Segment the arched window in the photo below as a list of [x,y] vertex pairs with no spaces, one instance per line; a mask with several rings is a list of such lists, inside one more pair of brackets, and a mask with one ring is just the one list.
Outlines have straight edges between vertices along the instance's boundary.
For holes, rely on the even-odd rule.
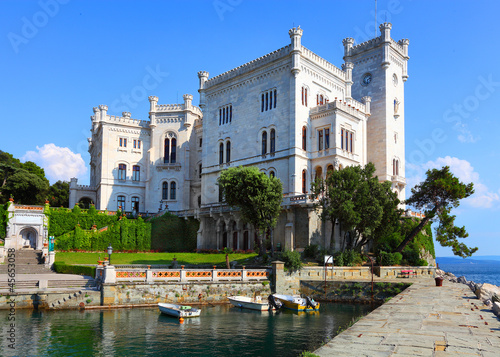
[[330,174],[334,171],[334,166],[331,164],[330,163],[327,167],[327,177],[331,175]]
[[324,150],[323,149],[323,129],[319,130],[318,131],[318,151]]
[[167,200],[168,198],[168,182],[163,182],[162,185],[162,200]]
[[271,129],[270,134],[270,153],[274,153],[275,151],[275,129]]
[[277,91],[278,90],[274,89],[274,103],[273,108],[276,108],[277,100]]
[[306,183],[307,179],[307,173],[305,169],[302,172],[302,192],[303,194],[307,193],[307,187]]
[[262,151],[261,149],[262,155],[268,154],[267,153],[267,133],[265,130],[262,134]]
[[266,97],[265,110],[267,111],[269,107],[269,92],[266,92]]
[[170,155],[170,141],[167,137],[164,142],[164,163],[169,163]]
[[171,140],[171,148],[170,163],[176,163],[176,140],[177,139],[173,138]]
[[243,234],[243,248],[244,250],[248,250],[250,249],[249,242],[249,235],[248,230],[245,230]]
[[222,143],[220,143],[219,148],[219,164],[223,164],[224,160],[223,161],[224,157],[224,144]]
[[117,197],[117,209],[120,210],[125,211],[125,196],[120,195],[120,196]]
[[140,212],[139,211],[139,197],[132,197],[131,201],[132,203],[132,211],[136,213]]
[[316,168],[315,175],[315,179],[321,179],[322,177],[322,168],[323,167],[319,166]]
[[302,148],[303,150],[307,150],[307,128],[304,126],[303,125],[302,132]]
[[274,178],[275,176],[275,172],[271,170],[269,174],[270,177]]
[[399,174],[399,160],[395,159],[393,159],[393,175],[398,176]]
[[118,180],[126,180],[126,165],[124,164],[119,164],[118,167]]
[[265,100],[265,96],[266,95],[262,94],[261,99],[261,112],[264,112]]
[[308,101],[307,103],[308,99],[308,90],[309,89],[305,88],[305,104],[306,108],[308,105]]
[[170,200],[176,200],[176,182],[172,181],[170,184]]
[[140,181],[140,167],[138,165],[134,165],[133,167],[133,171],[132,180],[135,181]]
[[302,105],[305,105],[305,89],[306,88],[302,87],[301,91]]
[[226,144],[226,163],[229,163],[231,159],[231,145],[230,141],[227,141]]

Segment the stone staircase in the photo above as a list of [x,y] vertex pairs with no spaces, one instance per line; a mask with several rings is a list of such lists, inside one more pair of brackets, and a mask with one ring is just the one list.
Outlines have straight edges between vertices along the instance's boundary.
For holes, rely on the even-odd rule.
[[[26,249],[15,251],[15,269],[16,275],[21,274],[56,274],[52,271],[44,266],[42,256],[42,251],[38,250]],[[8,270],[8,266],[7,259],[5,259],[4,264],[0,264],[0,274],[7,274]]]

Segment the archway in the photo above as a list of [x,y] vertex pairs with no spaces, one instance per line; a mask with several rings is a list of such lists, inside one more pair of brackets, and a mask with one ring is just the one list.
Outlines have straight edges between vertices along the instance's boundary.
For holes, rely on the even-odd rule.
[[36,244],[38,236],[38,235],[37,231],[33,228],[32,227],[28,227],[21,230],[20,234],[21,238],[21,247],[24,248],[31,248],[36,249]]
[[90,198],[86,197],[82,197],[79,201],[78,204],[80,208],[85,209],[89,209],[91,204],[94,204],[93,200]]

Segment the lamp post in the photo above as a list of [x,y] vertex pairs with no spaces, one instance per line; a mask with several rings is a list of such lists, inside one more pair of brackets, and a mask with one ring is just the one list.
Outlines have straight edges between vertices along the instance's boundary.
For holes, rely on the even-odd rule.
[[111,265],[111,257],[113,250],[112,246],[110,245],[112,244],[110,244],[107,249],[107,252],[109,256],[109,265]]
[[55,239],[54,236],[50,236],[49,239],[49,251],[54,251],[55,246],[54,248]]

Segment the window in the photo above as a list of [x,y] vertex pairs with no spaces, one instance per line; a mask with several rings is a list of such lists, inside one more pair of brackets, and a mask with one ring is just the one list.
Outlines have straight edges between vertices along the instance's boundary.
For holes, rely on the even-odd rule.
[[304,126],[302,129],[302,148],[303,150],[307,150],[307,128]]
[[119,138],[119,146],[122,147],[127,147],[127,138]]
[[125,196],[118,196],[117,199],[117,205],[118,210],[124,211],[125,209]]
[[231,159],[231,145],[230,141],[227,141],[226,144],[226,163],[229,163]]
[[321,179],[322,177],[322,167],[320,166],[318,166],[315,171],[315,179]]
[[275,177],[275,172],[271,170],[269,176],[273,178]]
[[275,138],[276,140],[275,135],[275,129],[271,129],[270,134],[270,153],[274,153],[275,151]]
[[164,142],[164,163],[169,163],[170,155],[170,141],[167,137]]
[[319,130],[318,131],[318,149],[319,151],[323,150],[323,129]]
[[343,129],[341,129],[341,147],[342,149],[347,151],[353,153],[354,133],[350,131]]
[[141,149],[141,140],[135,139],[133,141],[133,148],[136,149]]
[[202,138],[199,138],[199,146],[201,149],[202,145]]
[[324,103],[324,96],[322,94],[318,94],[317,97],[317,105],[323,105]]
[[165,139],[164,144],[164,163],[176,163],[176,139],[177,138],[173,137],[171,139],[167,138]]
[[224,144],[222,143],[220,143],[219,148],[219,163],[220,165],[223,164],[224,160]]
[[[223,125],[232,122],[232,105],[230,104],[219,108],[219,125]],[[201,146],[201,141],[200,143],[200,148]]]
[[118,171],[118,179],[121,180],[126,180],[126,165],[124,164],[119,164]]
[[262,134],[262,151],[261,149],[262,155],[268,154],[267,153],[267,133],[265,130]]
[[326,130],[325,128],[325,149],[328,149],[330,146],[330,135],[328,127]]
[[172,181],[170,184],[170,200],[176,200],[176,182]]
[[135,181],[140,181],[140,167],[138,165],[134,165],[133,167],[133,171],[132,180]]
[[278,90],[274,89],[272,90],[268,90],[261,94],[261,112],[268,111],[273,109],[276,108],[277,102],[277,91]]
[[331,176],[330,175],[334,170],[334,166],[331,164],[330,163],[327,167],[327,177]]
[[172,138],[171,141],[171,150],[170,159],[170,163],[176,163],[176,138]]
[[199,177],[201,180],[202,172],[202,165],[200,162],[199,167]]
[[162,198],[163,200],[167,200],[168,198],[168,182],[163,182],[162,187]]
[[305,107],[309,106],[307,104],[307,97],[308,89],[306,87],[302,87],[302,93],[301,91],[302,97],[302,105],[307,106]]
[[302,192],[303,194],[307,193],[306,179],[307,174],[306,170],[303,170],[302,173]]
[[132,203],[132,211],[138,213],[139,211],[139,197],[132,197],[131,201]]
[[393,174],[394,176],[398,176],[399,174],[399,160],[395,159],[393,159]]

